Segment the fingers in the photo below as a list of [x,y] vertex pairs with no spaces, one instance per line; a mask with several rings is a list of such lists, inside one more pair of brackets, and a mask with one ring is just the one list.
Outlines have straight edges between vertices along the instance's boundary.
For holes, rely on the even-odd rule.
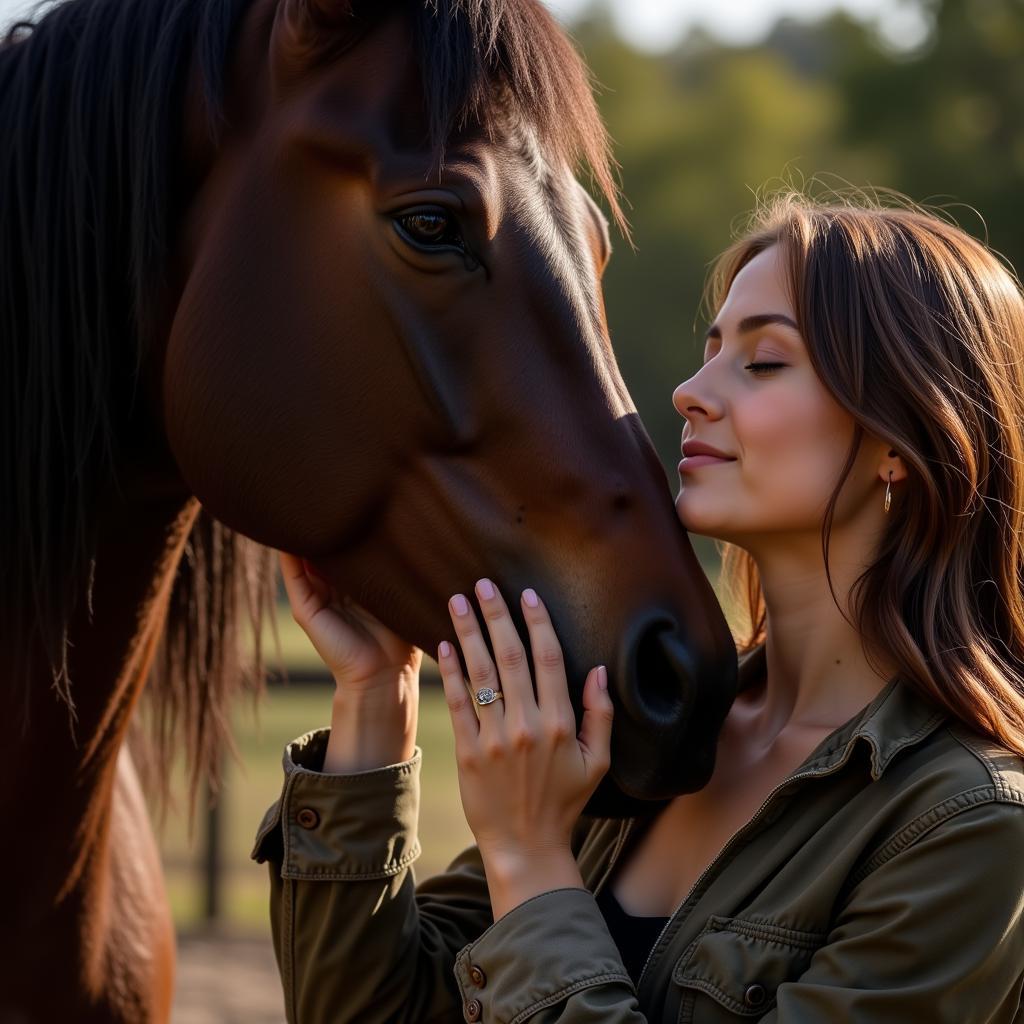
[[465,660],[468,676],[468,684],[473,692],[483,687],[500,688],[500,681],[494,664],[485,643],[475,614],[466,597],[461,594],[456,594],[449,600],[449,612]]
[[596,783],[607,771],[611,762],[610,748],[613,717],[613,705],[607,687],[607,671],[603,665],[591,670],[584,685],[583,698],[584,713],[578,739],[587,774]]
[[351,678],[352,671],[370,650],[367,641],[369,635],[365,627],[358,626],[358,618],[352,614],[345,615],[334,606],[331,587],[323,580],[312,575],[304,560],[285,552],[279,552],[281,570],[294,619],[337,680],[344,676]]
[[487,578],[479,580],[475,588],[494,652],[494,660],[505,701],[505,718],[527,723],[536,716],[536,703],[527,654],[503,597],[497,587]]
[[534,590],[528,589],[523,592],[521,602],[529,633],[536,678],[537,701],[545,720],[561,717],[566,719],[572,732],[575,732],[575,720],[571,703],[568,697],[567,681],[562,650],[544,604]]
[[471,749],[479,733],[479,725],[473,704],[469,688],[463,675],[459,660],[452,645],[446,641],[439,645],[437,658],[447,703],[451,716],[457,751],[461,754]]
[[503,697],[501,710],[495,704],[487,705],[484,725],[488,728],[510,717],[517,723],[527,722],[536,716],[532,682],[525,652],[506,605],[497,589],[489,580],[484,579],[477,582],[476,591],[494,652],[492,658],[476,615],[464,595],[455,594],[449,603],[450,614],[464,656],[471,691],[475,693],[483,687],[490,687],[501,692]]
[[[478,618],[464,595],[453,595],[448,606],[470,677],[466,682],[455,648],[446,642],[438,647],[438,658],[462,767],[489,750],[491,757],[506,756],[510,748],[522,755],[544,740],[551,748],[572,746],[587,778],[596,785],[609,768],[613,709],[604,665],[591,671],[583,687],[583,718],[578,732],[568,689],[563,654],[546,608],[532,588],[522,592],[521,602],[529,633],[534,675],[506,604],[497,589],[486,579],[477,582],[476,590],[497,663],[491,657]],[[502,710],[493,702],[477,713],[473,706],[475,693],[484,686],[502,690],[505,697]],[[532,677],[536,677],[536,699]]]
[[329,603],[330,599],[329,587],[321,581],[314,581],[308,573],[302,559],[283,551],[279,551],[279,562],[284,583],[293,612],[298,617],[303,621],[310,621],[314,615]]

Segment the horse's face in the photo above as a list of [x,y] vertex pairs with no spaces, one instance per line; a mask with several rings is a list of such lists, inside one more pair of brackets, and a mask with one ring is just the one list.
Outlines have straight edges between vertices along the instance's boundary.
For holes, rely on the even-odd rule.
[[526,125],[492,138],[472,130],[450,140],[441,171],[424,140],[424,112],[405,19],[395,16],[380,24],[339,60],[285,88],[279,71],[262,118],[223,149],[193,207],[195,238],[189,276],[172,328],[164,366],[165,424],[178,465],[203,504],[226,524],[263,543],[302,555],[339,588],[430,653],[452,632],[445,601],[486,575],[500,586],[515,611],[521,589],[531,585],[546,599],[562,643],[577,712],[583,679],[593,664],[606,663],[617,705],[612,770],[589,809],[616,814],[631,809],[621,794],[649,800],[700,787],[711,773],[717,729],[734,696],[733,644],[675,513],[669,488],[614,362],[603,313],[600,278],[609,250],[605,218],[564,165],[548,166]]

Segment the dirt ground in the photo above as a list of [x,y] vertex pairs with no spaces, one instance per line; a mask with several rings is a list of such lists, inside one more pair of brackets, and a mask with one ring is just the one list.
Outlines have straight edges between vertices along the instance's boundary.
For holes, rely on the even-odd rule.
[[171,1024],[284,1024],[283,1002],[275,960],[269,940],[235,935],[197,934],[179,936],[176,992]]

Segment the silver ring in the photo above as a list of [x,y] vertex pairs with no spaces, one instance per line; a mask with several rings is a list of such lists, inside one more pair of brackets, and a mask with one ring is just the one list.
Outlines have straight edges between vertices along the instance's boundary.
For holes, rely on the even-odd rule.
[[496,690],[491,687],[484,687],[477,690],[474,695],[475,700],[478,706],[483,706],[492,703],[496,700],[503,699],[503,695],[500,691]]

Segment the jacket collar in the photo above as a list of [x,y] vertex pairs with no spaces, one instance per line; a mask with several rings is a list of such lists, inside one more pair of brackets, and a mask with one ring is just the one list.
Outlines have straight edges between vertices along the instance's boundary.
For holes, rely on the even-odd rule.
[[[917,693],[913,686],[898,676],[889,680],[876,697],[859,712],[827,736],[798,769],[800,773],[821,771],[849,758],[856,743],[862,739],[870,748],[871,776],[876,782],[898,752],[921,741],[938,727],[948,717],[947,713]],[[765,657],[763,645],[741,658],[740,675],[740,690],[744,689],[761,673],[763,678]]]
[[[827,736],[792,775],[826,775],[837,765],[846,762],[853,754],[853,747],[861,741],[868,745],[870,753],[870,773],[873,781],[877,781],[897,754],[902,750],[920,742],[948,718],[947,714],[923,698],[907,683],[897,676],[889,680],[873,700],[849,720]],[[667,800],[654,806],[648,813],[614,822],[610,819],[603,823],[614,830],[613,840],[604,847],[605,854],[590,884],[596,884],[595,893],[599,890],[628,845],[633,844],[666,804]],[[756,671],[756,651],[752,660],[751,655],[741,659],[740,690],[750,683],[749,669]]]
[[[831,765],[850,756],[852,747],[861,739],[870,747],[871,777],[877,781],[895,756],[902,750],[918,743],[930,734],[948,717],[946,713],[919,695],[909,683],[897,676],[890,680],[875,698],[859,713],[827,737],[811,758],[815,767]],[[812,767],[809,762],[806,767],[809,771]]]

